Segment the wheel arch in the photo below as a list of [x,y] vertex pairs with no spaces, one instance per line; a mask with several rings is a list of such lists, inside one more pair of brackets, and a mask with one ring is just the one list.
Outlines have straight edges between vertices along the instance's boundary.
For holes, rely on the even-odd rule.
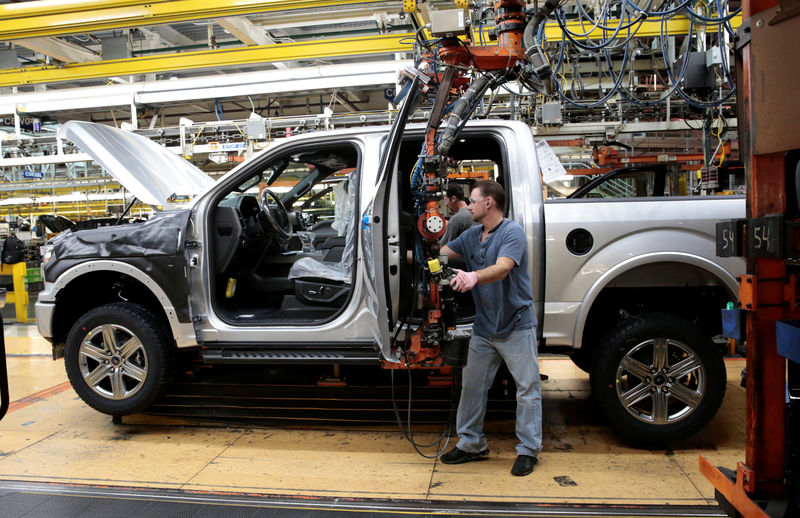
[[[718,264],[704,257],[693,254],[680,252],[655,252],[634,257],[615,265],[598,278],[588,291],[581,304],[573,335],[573,344],[576,349],[582,349],[586,343],[587,329],[593,332],[587,325],[600,309],[596,303],[613,288],[655,290],[671,288],[706,288],[720,290],[732,300],[738,299],[738,285],[736,277]],[[660,270],[664,270],[670,274],[665,276]],[[652,275],[655,271],[660,275]]]
[[[52,321],[52,330],[54,343],[63,343],[75,319],[83,313],[107,303],[117,301],[131,301],[145,306],[162,319],[177,347],[187,347],[197,344],[192,324],[180,322],[174,304],[163,289],[144,271],[122,261],[104,260],[82,263],[71,268],[58,277],[49,292],[53,294],[55,305]],[[121,282],[127,290],[124,294],[115,287]],[[88,289],[92,293],[92,297],[84,296]]]

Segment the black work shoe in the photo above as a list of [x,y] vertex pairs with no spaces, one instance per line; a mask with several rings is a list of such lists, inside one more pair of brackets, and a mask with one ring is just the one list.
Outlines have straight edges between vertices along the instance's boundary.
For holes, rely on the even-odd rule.
[[455,446],[453,449],[440,457],[440,460],[445,464],[458,464],[472,461],[483,460],[490,454],[488,449],[476,453],[466,452]]
[[524,476],[530,474],[533,470],[539,458],[533,456],[527,455],[518,455],[516,460],[511,470],[512,475],[519,476]]

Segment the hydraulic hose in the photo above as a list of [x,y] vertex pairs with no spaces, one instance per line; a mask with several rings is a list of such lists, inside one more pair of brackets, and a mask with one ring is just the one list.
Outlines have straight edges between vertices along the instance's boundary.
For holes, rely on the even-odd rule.
[[437,148],[437,153],[443,156],[447,156],[458,134],[458,129],[462,121],[470,117],[470,108],[474,106],[474,100],[481,98],[491,82],[490,78],[482,75],[473,80],[469,88],[455,104],[446,121],[440,137],[440,142]]
[[525,52],[539,77],[539,79],[543,79],[549,75],[549,66],[544,56],[540,45],[536,37],[540,25],[558,6],[560,0],[547,0],[543,6],[537,10],[526,26],[523,35],[523,40]]

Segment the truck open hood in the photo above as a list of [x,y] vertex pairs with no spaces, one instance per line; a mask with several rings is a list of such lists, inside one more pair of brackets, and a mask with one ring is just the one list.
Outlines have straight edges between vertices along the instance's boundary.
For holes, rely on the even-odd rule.
[[152,141],[139,135],[100,124],[80,121],[69,121],[59,128],[58,137],[70,140],[88,154],[137,198],[144,203],[159,206],[166,206],[172,203],[175,197],[185,195],[194,196],[207,189],[216,182],[205,173],[185,160]]

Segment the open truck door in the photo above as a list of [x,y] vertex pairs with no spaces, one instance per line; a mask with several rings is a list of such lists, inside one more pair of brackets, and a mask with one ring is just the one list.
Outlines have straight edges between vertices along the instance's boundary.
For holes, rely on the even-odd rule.
[[377,325],[373,331],[383,359],[396,364],[400,361],[392,350],[392,330],[398,319],[398,310],[397,303],[400,288],[399,275],[400,261],[405,261],[400,256],[398,210],[399,183],[396,177],[396,166],[404,129],[417,104],[420,79],[414,78],[405,97],[403,104],[385,142],[380,163],[380,168],[374,197],[362,214],[361,227],[364,256],[364,284],[366,288],[368,309],[375,318]]

